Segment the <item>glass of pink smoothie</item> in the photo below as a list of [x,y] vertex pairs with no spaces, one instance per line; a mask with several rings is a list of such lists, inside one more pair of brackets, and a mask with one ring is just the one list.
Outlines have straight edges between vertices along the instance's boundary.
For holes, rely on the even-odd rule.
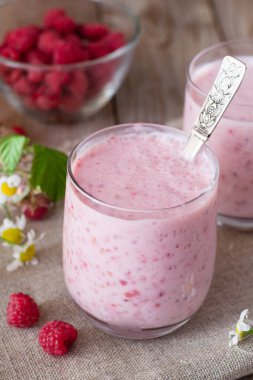
[[[219,67],[224,56],[228,54],[236,57],[242,60],[247,66],[247,70],[244,81],[238,91],[208,143],[217,156],[220,166],[220,172],[218,198],[218,218],[219,224],[226,224],[241,229],[253,229],[253,89],[253,41],[239,40],[219,44],[205,50],[195,56],[189,66],[185,96],[184,119],[184,130],[189,131],[196,119],[214,79],[217,74]],[[226,83],[222,90],[226,91]]]
[[216,216],[218,165],[217,161],[208,147],[204,147],[193,163],[182,158],[182,151],[188,135],[183,132],[165,126],[145,124],[134,124],[111,127],[97,132],[82,141],[73,151],[69,157],[65,209],[63,241],[64,252],[63,256],[65,280],[69,293],[94,325],[111,334],[125,338],[144,339],[157,337],[167,334],[186,323],[202,304],[207,294],[213,275],[216,247]]

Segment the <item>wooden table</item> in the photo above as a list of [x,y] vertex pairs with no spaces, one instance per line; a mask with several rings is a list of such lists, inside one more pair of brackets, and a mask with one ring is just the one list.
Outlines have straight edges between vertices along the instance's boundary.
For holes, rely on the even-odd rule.
[[[68,126],[46,126],[25,118],[25,125],[28,126],[30,137],[52,146],[65,146],[67,150],[84,136],[95,130],[115,124],[140,121],[168,124],[171,119],[182,116],[187,66],[192,57],[198,52],[212,44],[225,40],[244,37],[251,37],[253,33],[253,0],[128,0],[124,1],[141,17],[143,30],[141,40],[136,52],[135,59],[128,76],[115,98],[98,114],[76,125]],[[13,120],[14,111],[8,109],[6,117]],[[15,121],[24,122],[24,117],[20,115],[15,115]],[[2,115],[7,110],[2,108]]]

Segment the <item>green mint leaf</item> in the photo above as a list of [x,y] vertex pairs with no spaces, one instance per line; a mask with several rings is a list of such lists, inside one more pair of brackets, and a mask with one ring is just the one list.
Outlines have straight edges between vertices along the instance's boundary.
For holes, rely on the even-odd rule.
[[19,135],[12,135],[0,139],[0,158],[3,168],[3,169],[6,173],[10,174],[14,172],[20,160],[25,146],[28,144],[29,140],[27,137]]
[[65,193],[66,174],[67,168],[67,156],[62,152],[58,151],[54,149],[45,147],[38,144],[34,144],[34,156],[32,164],[32,168],[30,180],[30,183],[33,188],[39,187],[53,202],[56,202],[63,198]]

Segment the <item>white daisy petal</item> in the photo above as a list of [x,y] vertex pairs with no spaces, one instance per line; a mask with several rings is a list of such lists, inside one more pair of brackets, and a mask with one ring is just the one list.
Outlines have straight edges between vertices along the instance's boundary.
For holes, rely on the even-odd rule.
[[8,177],[7,182],[8,186],[13,187],[18,187],[21,182],[21,180],[20,176],[16,175],[18,174],[13,174],[15,175],[10,175],[12,176]]
[[15,260],[9,264],[6,268],[8,272],[10,272],[14,271],[20,267],[23,266],[23,263],[18,260]]
[[3,205],[7,200],[7,196],[2,193],[0,193],[0,205]]
[[35,266],[36,264],[37,266],[39,262],[37,258],[33,258],[30,262],[31,264]]
[[0,177],[0,185],[1,187],[2,183],[7,182],[8,178],[7,176],[4,176]]
[[24,229],[26,225],[26,217],[24,215],[20,215],[22,216],[16,218],[16,227],[22,230],[24,230]]
[[250,327],[247,323],[239,321],[237,325],[238,330],[243,331],[249,331],[251,329],[251,325]]

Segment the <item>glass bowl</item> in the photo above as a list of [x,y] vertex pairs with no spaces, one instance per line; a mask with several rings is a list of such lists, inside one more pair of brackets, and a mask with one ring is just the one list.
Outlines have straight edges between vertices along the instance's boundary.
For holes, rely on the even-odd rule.
[[[126,7],[116,4],[112,1],[84,0],[73,1],[69,0],[45,0],[39,2],[32,0],[11,0],[0,6],[0,38],[2,42],[6,33],[13,29],[29,25],[42,26],[43,15],[51,8],[62,8],[78,23],[102,23],[108,25],[111,30],[123,33],[126,40],[125,45],[110,53],[100,58],[79,63],[65,64],[35,64],[19,62],[0,56],[0,90],[10,104],[20,111],[47,122],[69,122],[78,121],[81,117],[93,114],[103,107],[116,93],[123,81],[129,69],[132,60],[134,49],[138,41],[140,33],[140,23],[138,17],[132,14]],[[59,80],[64,82],[65,78],[69,78],[59,96],[48,94],[47,81],[53,71],[58,76]]]

